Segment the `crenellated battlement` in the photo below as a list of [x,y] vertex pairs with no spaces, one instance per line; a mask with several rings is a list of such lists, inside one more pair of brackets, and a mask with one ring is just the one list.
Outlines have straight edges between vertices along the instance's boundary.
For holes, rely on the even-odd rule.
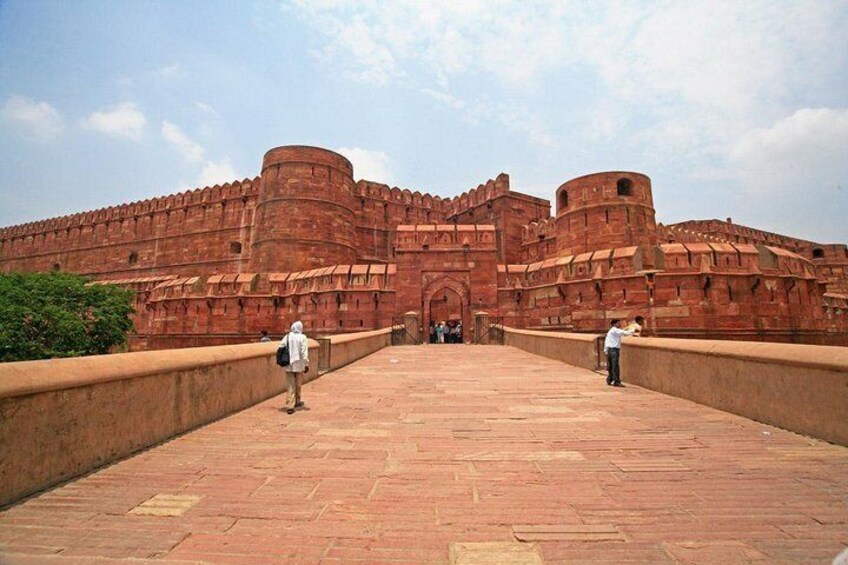
[[225,202],[232,200],[256,197],[260,177],[254,178],[201,188],[197,188],[165,196],[152,198],[115,206],[111,206],[89,211],[76,213],[49,219],[0,228],[0,239],[9,239],[37,235],[44,233],[118,221],[136,219],[142,216],[195,206],[199,206]]
[[385,203],[429,209],[440,212],[445,213],[448,201],[436,195],[394,187],[382,183],[361,179],[354,186],[354,195],[358,198],[367,198]]
[[460,194],[448,200],[448,214],[452,216],[460,214],[474,207],[482,205],[493,200],[498,197],[510,193],[510,182],[509,175],[505,173],[499,173],[495,179],[490,179],[474,188]]
[[535,220],[524,226],[522,230],[522,244],[526,244],[535,243],[541,239],[548,239],[556,237],[556,218],[544,218],[546,219]]

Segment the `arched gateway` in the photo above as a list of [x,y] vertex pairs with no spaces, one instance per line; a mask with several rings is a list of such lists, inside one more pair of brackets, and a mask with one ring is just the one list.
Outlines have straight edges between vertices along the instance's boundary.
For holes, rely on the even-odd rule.
[[470,341],[474,310],[497,310],[497,276],[498,272],[494,226],[486,225],[417,225],[400,227],[396,243],[397,279],[396,310],[401,311],[419,311],[422,336],[426,341],[431,322],[462,321],[464,341]]
[[471,303],[470,290],[467,284],[457,280],[445,274],[433,280],[422,289],[422,302],[423,324],[425,328],[429,328],[430,323],[448,322],[452,323],[461,322],[464,329],[469,328],[470,316],[469,308]]

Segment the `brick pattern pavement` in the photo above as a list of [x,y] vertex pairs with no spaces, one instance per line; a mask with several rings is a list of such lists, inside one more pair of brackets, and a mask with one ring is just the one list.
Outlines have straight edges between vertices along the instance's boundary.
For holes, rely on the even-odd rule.
[[827,563],[848,545],[848,450],[634,386],[620,389],[605,386],[603,376],[506,347],[449,345],[388,348],[304,387],[307,408],[290,416],[278,410],[284,399],[279,396],[0,512],[0,564],[167,563],[269,564],[274,563],[508,563]]

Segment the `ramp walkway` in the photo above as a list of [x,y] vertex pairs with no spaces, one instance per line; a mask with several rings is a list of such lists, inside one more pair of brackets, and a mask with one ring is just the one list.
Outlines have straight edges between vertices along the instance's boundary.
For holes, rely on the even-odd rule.
[[141,563],[315,564],[364,563],[550,564],[561,563],[828,563],[848,545],[848,449],[633,386],[620,389],[606,386],[602,375],[503,346],[428,346],[389,347],[305,386],[306,408],[291,416],[279,410],[284,398],[279,396],[0,511],[0,564]]

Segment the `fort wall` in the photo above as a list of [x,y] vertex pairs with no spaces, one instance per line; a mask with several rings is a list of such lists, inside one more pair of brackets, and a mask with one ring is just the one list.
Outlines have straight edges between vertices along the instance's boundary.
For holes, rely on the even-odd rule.
[[656,335],[848,344],[848,252],[843,244],[824,245],[713,220],[659,226],[655,221],[650,178],[638,173],[613,171],[586,175],[562,184],[556,194],[556,216],[551,218],[549,201],[511,191],[509,176],[503,173],[456,197],[446,198],[354,178],[352,163],[334,151],[308,146],[282,146],[266,152],[260,177],[80,214],[0,229],[0,272],[66,270],[121,284],[136,291],[136,334],[130,340],[131,350],[230,344],[253,340],[261,329],[281,336],[297,318],[303,321],[310,335],[327,335],[384,328],[405,311],[420,311],[422,322],[459,312],[467,328],[471,312],[483,310],[521,328],[591,332],[606,331],[608,319],[644,315]]
[[816,265],[819,279],[827,285],[827,293],[844,297],[848,295],[848,247],[844,244],[823,244],[735,224],[729,217],[726,221],[716,220],[692,220],[668,226],[672,237],[683,232],[687,234],[700,233],[712,240],[733,243],[746,243],[783,248],[798,254],[810,260]]
[[557,257],[557,227],[555,218],[544,218],[542,219],[533,221],[522,227],[522,231],[520,247],[520,261],[515,261],[526,264]]
[[359,180],[354,189],[354,195],[358,202],[356,213],[356,231],[358,258],[359,262],[388,262],[394,260],[394,233],[399,224],[447,224],[447,210],[450,202],[439,197],[412,191],[370,181]]
[[[242,343],[255,340],[262,330],[268,331],[272,338],[282,337],[294,321],[301,320],[308,335],[315,336],[374,330],[390,326],[395,310],[395,264],[338,265],[290,273],[249,273],[192,277],[178,277],[166,280],[146,291],[137,306],[136,335],[131,341],[131,350],[207,346]],[[129,286],[129,281],[103,281]]]
[[[693,244],[665,244],[652,248],[632,247],[602,250],[544,260],[526,265],[499,265],[498,270],[498,314],[510,325],[535,329],[604,332],[611,318],[631,319],[638,315],[644,316],[653,335],[705,338],[760,340],[848,345],[845,334],[848,319],[843,300],[835,298],[829,308],[822,309],[822,287],[815,275],[815,267],[803,257],[779,248],[761,246],[697,243]],[[649,262],[657,268],[645,269]]]
[[239,272],[249,257],[249,247],[259,178],[204,188],[154,199],[0,229],[0,272],[60,270],[88,274],[100,278],[124,278],[197,273]]
[[496,227],[498,261],[508,263],[521,261],[521,245],[525,226],[530,222],[550,217],[550,203],[543,199],[511,191],[508,175],[501,173],[493,180],[489,180],[485,183],[452,199],[449,208],[449,221],[458,224],[490,224]]

